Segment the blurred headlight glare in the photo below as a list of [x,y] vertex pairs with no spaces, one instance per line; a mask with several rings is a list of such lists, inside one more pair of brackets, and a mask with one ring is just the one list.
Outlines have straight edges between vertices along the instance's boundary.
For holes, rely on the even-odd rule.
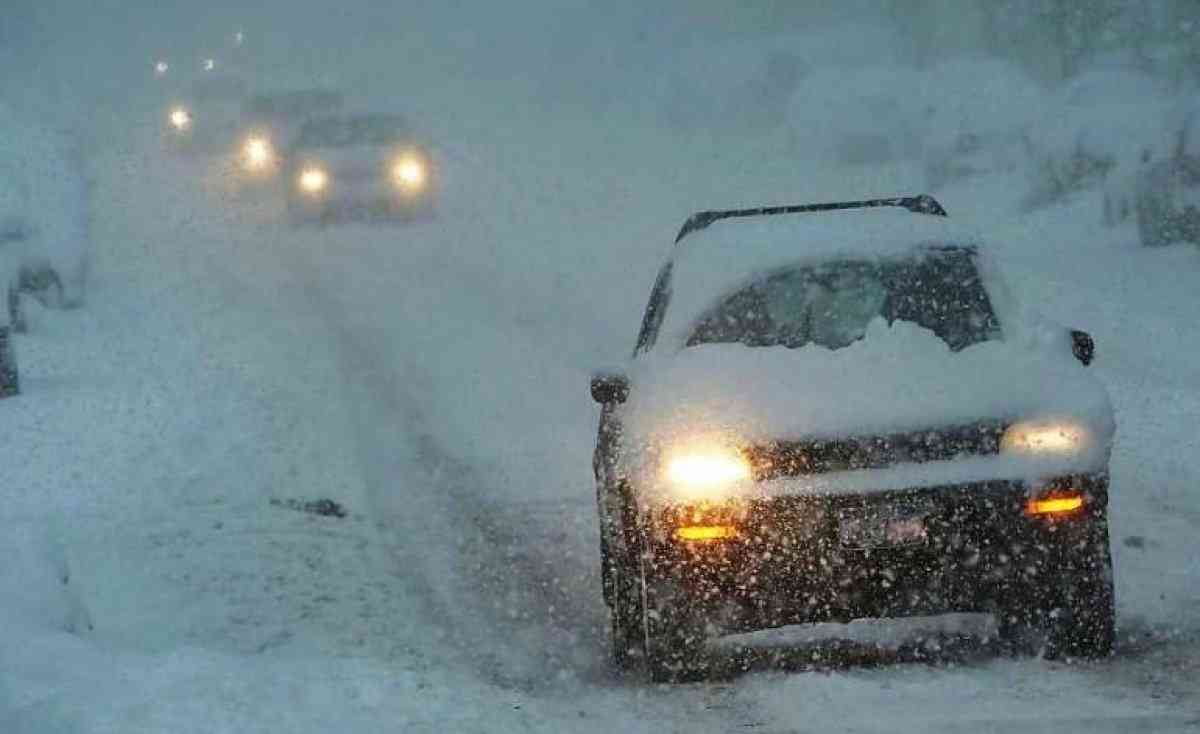
[[243,161],[246,168],[253,171],[262,169],[269,165],[273,158],[273,150],[269,140],[262,136],[252,136],[246,140],[243,146]]
[[752,474],[750,464],[744,457],[734,450],[717,448],[686,450],[671,456],[666,463],[665,477],[669,483],[678,488],[688,490],[705,490],[718,489],[733,483],[750,479]]
[[422,161],[413,156],[405,156],[396,161],[393,167],[392,173],[395,184],[402,189],[408,191],[417,191],[423,188],[426,182],[427,174],[425,166]]
[[169,123],[176,131],[186,131],[191,125],[191,116],[187,109],[181,106],[178,106],[171,109],[168,116]]
[[319,194],[327,188],[328,184],[328,175],[323,169],[314,166],[306,168],[302,171],[298,179],[298,183],[301,190],[310,194]]
[[1001,439],[1000,448],[1003,453],[1034,455],[1067,455],[1081,452],[1089,447],[1091,440],[1090,435],[1085,427],[1077,423],[1069,421],[1029,421],[1015,424],[1006,430]]

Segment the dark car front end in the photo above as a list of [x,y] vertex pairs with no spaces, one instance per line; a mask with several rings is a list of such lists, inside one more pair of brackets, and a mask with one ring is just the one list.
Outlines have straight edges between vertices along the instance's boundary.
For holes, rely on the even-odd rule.
[[[1042,347],[1027,348],[1027,327],[1010,322],[1012,303],[992,301],[1002,288],[974,247],[928,241],[886,254],[765,257],[766,269],[748,268],[715,298],[690,297],[683,277],[723,282],[725,269],[664,265],[639,343],[653,351],[624,382],[596,381],[593,394],[606,406],[597,456],[606,592],[613,614],[614,651],[619,663],[629,651],[641,652],[657,680],[702,676],[709,663],[706,651],[717,638],[792,625],[966,613],[990,614],[1005,645],[1063,656],[1105,656],[1113,646],[1113,597],[1107,521],[1112,412],[1105,389],[1081,368],[1093,355],[1072,355],[1072,335],[1064,329]],[[697,309],[671,316],[672,299]]]

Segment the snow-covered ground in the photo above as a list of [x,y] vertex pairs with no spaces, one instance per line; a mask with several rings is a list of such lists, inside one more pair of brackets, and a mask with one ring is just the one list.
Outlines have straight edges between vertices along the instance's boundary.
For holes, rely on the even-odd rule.
[[[849,166],[804,152],[793,133],[687,129],[639,104],[582,111],[526,81],[489,81],[414,92],[422,121],[437,131],[446,190],[437,220],[400,228],[354,226],[296,232],[277,222],[278,201],[235,196],[216,167],[164,155],[152,125],[112,126],[102,117],[91,150],[96,254],[86,310],[31,313],[30,334],[18,342],[24,394],[0,404],[0,496],[9,526],[0,543],[0,732],[499,731],[1193,731],[1200,728],[1200,481],[1199,323],[1193,316],[1200,255],[1193,247],[1140,250],[1132,227],[1103,228],[1095,190],[1027,214],[1025,171],[1002,171],[934,191],[952,214],[989,231],[1011,284],[1052,319],[1091,331],[1097,342],[1096,370],[1117,410],[1112,517],[1120,642],[1112,660],[1073,665],[953,649],[929,662],[929,639],[897,651],[867,647],[848,668],[811,646],[785,670],[754,662],[745,674],[705,684],[658,687],[616,676],[607,663],[590,461],[596,411],[585,388],[590,369],[626,355],[659,260],[688,212],[713,206],[908,192],[924,183],[920,161]],[[299,504],[330,498],[348,511],[345,518],[303,512]],[[132,96],[127,115],[153,120],[157,102]]]

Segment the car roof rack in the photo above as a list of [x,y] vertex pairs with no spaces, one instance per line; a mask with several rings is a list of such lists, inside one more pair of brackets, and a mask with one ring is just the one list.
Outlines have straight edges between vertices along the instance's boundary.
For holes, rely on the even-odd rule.
[[689,234],[707,227],[714,222],[723,219],[773,215],[884,207],[899,207],[915,213],[946,217],[947,213],[940,203],[928,193],[913,196],[884,198],[856,201],[762,207],[742,209],[701,211],[688,218],[676,237],[676,244]]

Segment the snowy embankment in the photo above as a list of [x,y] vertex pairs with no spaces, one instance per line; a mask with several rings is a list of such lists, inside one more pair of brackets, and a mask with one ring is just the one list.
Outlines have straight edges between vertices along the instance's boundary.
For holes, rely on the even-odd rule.
[[[650,127],[630,139],[590,135],[609,121],[524,120],[498,93],[444,131],[458,138],[446,157],[450,186],[440,220],[413,228],[292,232],[203,186],[204,172],[140,140],[102,153],[92,163],[97,179],[97,269],[86,311],[33,314],[31,335],[19,342],[26,394],[0,404],[2,499],[12,528],[0,545],[12,560],[0,576],[0,731],[492,731],[959,730],[966,719],[992,731],[1186,730],[1194,725],[1200,572],[1190,551],[1200,522],[1195,437],[1200,332],[1192,314],[1200,260],[1193,249],[1140,252],[1129,228],[1101,229],[1090,197],[1026,216],[979,191],[1015,183],[995,175],[963,194],[937,190],[951,213],[975,218],[1006,246],[998,255],[1025,299],[1042,303],[1047,315],[1097,335],[1099,374],[1118,407],[1112,522],[1122,650],[1114,660],[1075,667],[1035,660],[977,660],[961,666],[902,665],[838,672],[756,672],[732,683],[649,689],[613,678],[606,665],[589,470],[594,415],[585,386],[589,366],[627,350],[658,259],[689,210],[714,205],[891,193],[908,181],[824,168],[799,183],[765,138],[714,155],[699,141]],[[296,510],[292,503],[331,498],[350,512],[341,519]]]

